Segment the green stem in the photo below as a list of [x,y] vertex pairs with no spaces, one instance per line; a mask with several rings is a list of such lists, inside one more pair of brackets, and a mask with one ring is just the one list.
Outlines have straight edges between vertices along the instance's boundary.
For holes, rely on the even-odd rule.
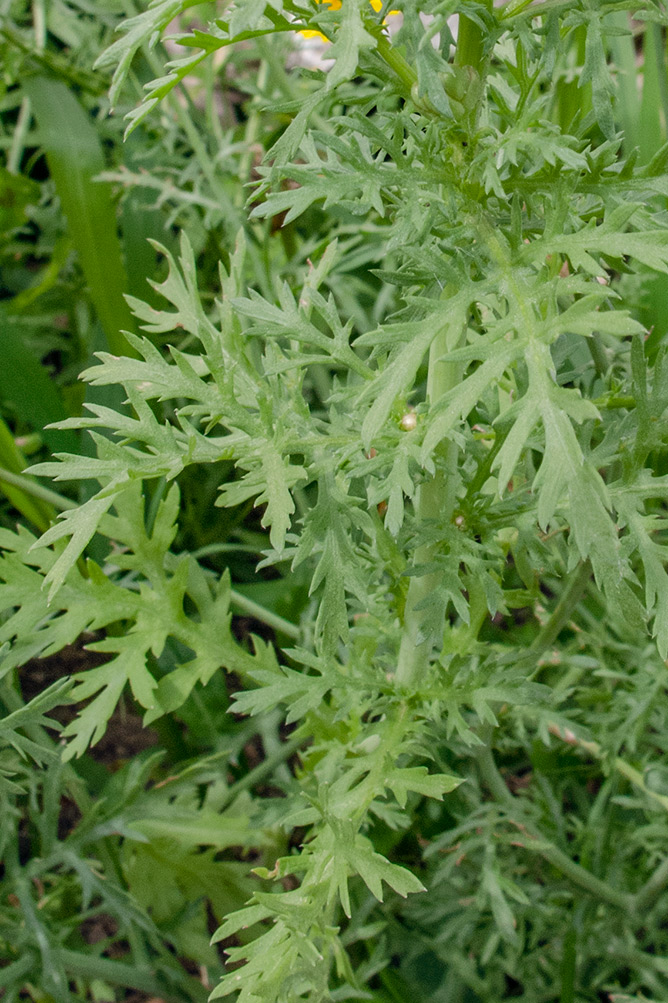
[[260,552],[256,546],[244,544],[228,543],[215,543],[205,545],[192,552],[192,556],[199,560],[204,557],[224,553],[246,553],[258,555]]
[[269,65],[265,58],[260,64],[256,85],[258,96],[251,105],[244,131],[243,143],[246,148],[241,158],[239,168],[239,177],[242,183],[239,187],[240,198],[245,201],[246,191],[243,185],[250,180],[253,160],[253,151],[258,139],[259,132],[265,120],[260,110],[262,103],[261,96],[266,87],[269,74]]
[[[395,678],[398,685],[407,688],[417,688],[425,674],[431,651],[431,638],[422,637],[424,617],[421,607],[438,587],[438,574],[432,573],[411,578],[406,601],[403,636],[401,641]],[[434,456],[435,472],[431,479],[422,484],[418,490],[416,502],[416,516],[418,523],[449,525],[452,520],[456,498],[458,448],[451,439],[438,445]],[[445,361],[449,348],[447,330],[443,329],[435,338],[430,349],[427,385],[427,403],[435,404],[461,381],[462,365]],[[478,24],[460,14],[457,50],[454,62],[461,66],[471,66],[482,80],[485,71],[484,36]],[[439,545],[430,542],[418,547],[415,556],[415,565],[431,564],[437,554]],[[492,0],[483,0],[488,10],[492,11]]]
[[304,737],[294,738],[294,737],[283,743],[273,754],[266,757],[260,764],[250,771],[230,788],[218,810],[221,811],[230,804],[244,791],[251,789],[273,774],[276,768],[288,759],[304,745]]
[[[475,69],[482,78],[485,61],[484,52],[484,36],[478,23],[460,13],[458,29],[456,53],[454,61],[456,66],[469,66]],[[490,13],[493,8],[493,0],[483,0],[485,6]]]
[[482,780],[497,802],[515,809],[516,805],[516,800],[511,793],[503,779],[496,765],[491,747],[492,729],[488,727],[484,739],[486,739],[484,747],[479,747],[476,754],[478,769]]
[[573,0],[546,0],[536,3],[532,0],[510,0],[499,12],[499,19],[502,21],[510,21],[516,18],[525,18],[542,17],[556,10],[569,7]]
[[377,26],[379,31],[371,30],[377,42],[377,52],[383,60],[394,72],[410,96],[413,88],[418,82],[417,74],[410,65],[391,43],[381,28]]
[[295,640],[299,639],[301,632],[299,627],[279,615],[272,612],[236,590],[231,589],[231,605],[241,612],[249,615],[277,631]]
[[[554,845],[550,843],[534,830],[530,832],[529,827],[525,825],[532,838],[540,843],[534,849],[552,863],[574,882],[597,897],[640,915],[650,908],[668,884],[668,856],[663,860],[654,873],[634,896],[616,891],[576,863]],[[517,814],[518,804],[504,782],[494,761],[491,749],[488,745],[478,752],[478,763],[481,775],[486,785],[497,801],[512,807],[514,814]],[[648,789],[640,772],[617,756],[613,762],[616,769],[647,796],[656,801],[668,811],[668,797]],[[579,746],[600,758],[603,753],[597,743],[578,738],[571,732],[564,736],[556,726],[551,726],[550,731],[570,744]],[[531,842],[523,844],[532,850]]]
[[592,400],[592,402],[597,408],[612,409],[631,409],[635,408],[636,404],[635,398],[631,396],[623,396],[621,397],[604,397]]
[[[151,971],[143,971],[138,967],[98,956],[84,954],[62,948],[53,952],[68,973],[90,979],[97,978],[114,985],[146,992],[169,1003],[183,1003],[183,993],[166,990],[163,982],[155,977]],[[204,986],[195,979],[184,976],[187,981],[188,988],[195,998],[205,1003],[208,997],[208,993]]]
[[[668,797],[647,787],[642,773],[620,757],[615,757],[612,761],[612,766],[634,786],[641,791],[645,796],[654,801],[668,811]],[[601,760],[605,755],[599,743],[580,738],[572,732],[563,733],[557,725],[550,725],[550,732],[557,737],[571,745],[575,745],[590,753],[595,758]]]
[[524,817],[517,799],[511,794],[499,772],[490,745],[486,745],[477,752],[478,767],[482,779],[496,800],[507,807],[519,821],[526,835],[526,839],[521,843],[525,848],[538,853],[557,868],[572,882],[598,899],[628,912],[634,901],[633,896],[616,890],[574,861],[554,844],[548,840]]
[[[615,964],[623,963],[629,965],[633,970],[644,971],[648,969],[668,977],[668,962],[664,956],[651,954],[638,948],[633,948],[619,938],[615,940],[611,938],[607,948],[608,955],[615,960]],[[617,997],[618,1003],[663,1003],[663,1001],[637,998]]]
[[668,856],[666,856],[650,878],[634,896],[634,905],[635,911],[639,914],[646,912],[654,903],[663,891],[668,883]]
[[524,10],[532,4],[535,0],[509,0],[509,2],[502,6],[500,10],[500,17],[503,19],[518,15]]
[[646,31],[650,34],[652,43],[655,50],[656,64],[658,68],[658,81],[659,91],[664,121],[664,129],[668,130],[668,78],[665,67],[665,46],[662,29],[660,25],[651,23],[647,25]]
[[466,504],[471,505],[475,502],[476,497],[490,476],[493,463],[501,448],[509,432],[505,431],[503,433],[497,432],[494,441],[470,482],[466,492]]
[[9,150],[7,156],[7,170],[11,173],[17,174],[19,171],[22,157],[30,124],[32,112],[29,98],[24,96],[21,103]]
[[45,504],[43,498],[34,498],[35,490],[39,490],[39,486],[22,473],[28,464],[17,445],[13,434],[2,417],[0,417],[0,470],[6,471],[10,478],[16,477],[20,480],[20,484],[9,483],[9,479],[0,478],[0,489],[6,496],[14,507],[36,527],[42,532],[47,529],[55,517],[55,513],[50,506]]
[[586,339],[587,345],[591,356],[598,376],[602,379],[604,379],[609,369],[610,364],[603,343],[599,334],[595,331],[591,337]]
[[45,5],[44,0],[34,0],[32,7],[33,19],[33,25],[35,40],[36,52],[43,53],[46,46],[46,38],[47,34]]
[[[438,585],[438,574],[431,573],[411,578],[406,601],[403,634],[399,652],[396,674],[396,684],[406,688],[416,688],[426,670],[431,650],[431,639],[421,637],[425,613],[417,607],[430,596]],[[454,442],[447,440],[438,446],[434,458],[436,467],[434,475],[418,488],[416,506],[417,523],[448,525],[452,519],[456,498],[457,464],[458,449]],[[442,358],[448,353],[447,330],[445,327],[435,338],[430,349],[427,388],[427,401],[433,405],[458,384],[461,378],[461,364],[445,362]],[[415,565],[431,564],[440,546],[429,541],[416,549]]]
[[36,958],[33,954],[29,953],[22,958],[14,962],[0,968],[0,989],[6,989],[12,982],[16,983],[30,972],[34,972],[35,968],[38,963]]
[[[594,897],[628,913],[632,908],[633,898],[626,893],[618,891],[575,862],[553,844],[546,842],[536,845],[536,851],[559,870],[572,882]],[[528,849],[532,849],[530,841],[525,844]]]
[[554,642],[563,628],[569,621],[573,612],[583,595],[591,576],[591,570],[588,560],[581,563],[571,572],[558,603],[548,620],[543,626],[525,653],[524,658],[538,659]]
[[[406,688],[416,688],[425,674],[431,651],[431,639],[422,636],[424,617],[420,607],[431,596],[439,584],[436,572],[411,578],[406,601],[404,629],[397,662],[396,683]],[[434,458],[436,471],[431,479],[419,486],[416,504],[417,523],[448,525],[452,519],[456,498],[458,449],[449,439],[438,446]],[[447,333],[445,329],[433,341],[430,349],[427,388],[427,403],[435,404],[459,383],[462,373],[462,366],[444,361],[448,351]],[[484,36],[479,25],[464,15],[460,15],[455,64],[472,67],[482,80],[485,71]],[[430,542],[418,548],[415,555],[415,565],[431,564],[437,554],[438,545]],[[484,0],[486,8],[492,12],[492,0]]]
[[47,503],[61,512],[76,507],[75,503],[61,495],[46,488],[26,476],[15,473],[0,467],[0,481],[20,489],[27,494]]

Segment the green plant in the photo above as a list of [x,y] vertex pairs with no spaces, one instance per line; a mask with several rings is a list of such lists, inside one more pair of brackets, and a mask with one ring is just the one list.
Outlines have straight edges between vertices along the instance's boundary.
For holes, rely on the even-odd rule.
[[[124,145],[122,120],[108,116],[107,80],[89,69],[98,53],[110,42],[123,14],[114,0],[92,6],[75,2],[50,4],[13,0],[0,8],[0,50],[4,73],[0,86],[0,309],[2,329],[0,400],[4,422],[0,444],[0,486],[14,508],[42,532],[55,514],[35,501],[36,482],[16,481],[28,463],[22,455],[83,448],[80,434],[44,426],[81,412],[83,399],[119,406],[118,394],[84,387],[77,377],[99,347],[132,354],[122,330],[133,330],[134,319],[123,297],[126,292],[152,300],[147,280],[161,277],[158,254],[148,241],[152,237],[171,247],[176,229],[186,227],[200,256],[203,279],[206,259],[214,276],[222,247],[227,247],[244,221],[242,207],[246,196],[237,179],[253,138],[241,129],[224,128],[214,115],[213,102],[221,94],[209,83],[206,114],[193,113],[191,94],[171,97],[168,116],[157,125],[148,122]],[[132,79],[137,95],[158,65],[155,55],[147,52],[145,61],[135,60]],[[223,169],[213,170],[216,143],[231,148]],[[256,258],[261,228],[257,224],[249,253]],[[260,261],[255,270],[265,282],[267,260]]]
[[[134,130],[214,53],[255,44],[274,122],[289,115],[255,172],[250,219],[281,221],[281,252],[264,229],[274,262],[261,273],[252,226],[224,253],[215,305],[198,289],[198,261],[185,232],[152,304],[128,299],[143,335],[126,334],[134,357],[104,354],[83,375],[91,387],[123,387],[128,409],[95,403],[60,428],[90,430],[96,455],[66,454],[31,471],[58,481],[95,481],[100,487],[36,539],[24,531],[2,536],[5,673],[90,631],[107,630],[90,648],[113,657],[76,678],[69,699],[92,700],[64,729],[66,761],[97,740],[127,685],[149,724],[174,714],[193,721],[192,701],[226,669],[237,678],[230,709],[276,736],[277,712],[294,730],[291,744],[274,748],[283,798],[249,798],[274,841],[246,906],[232,909],[216,933],[234,963],[212,994],[251,1003],[361,999],[587,1001],[666,996],[667,777],[664,765],[668,640],[666,425],[668,377],[657,277],[668,272],[666,147],[616,130],[633,122],[633,23],[644,58],[645,107],[665,76],[664,6],[597,0],[490,3],[398,0],[377,11],[364,0],[333,5],[276,1],[197,6],[201,22],[177,39],[192,54],[171,64],[128,118]],[[178,529],[180,480],[223,464],[226,472],[216,504],[245,516],[251,500],[261,511],[265,605],[231,586],[224,541],[192,554]],[[123,34],[97,62],[115,68],[110,100],[119,102],[133,57],[194,5],[186,0],[160,0],[121,25]],[[317,30],[333,40],[328,71],[282,73],[287,43],[298,29]],[[232,601],[275,630],[280,646],[235,637],[229,610]],[[184,843],[192,874],[218,862]],[[103,561],[80,561],[93,538],[109,541]],[[391,37],[383,21],[396,8],[404,20]],[[211,812],[223,817],[228,801],[213,793]],[[277,598],[289,583],[296,591],[292,609]],[[300,748],[293,776],[284,761]]]

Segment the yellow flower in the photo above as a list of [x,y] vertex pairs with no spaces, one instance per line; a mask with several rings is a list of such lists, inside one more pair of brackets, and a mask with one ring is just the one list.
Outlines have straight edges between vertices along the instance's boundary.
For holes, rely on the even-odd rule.
[[[322,33],[316,30],[310,30],[306,29],[299,32],[299,34],[306,38],[318,37],[324,41],[330,41]],[[341,0],[316,0],[317,3],[326,3],[330,10],[336,11],[340,9],[342,5]],[[369,2],[375,12],[379,12],[382,8],[383,4],[382,0],[369,0]],[[389,11],[390,16],[398,14],[400,11]]]

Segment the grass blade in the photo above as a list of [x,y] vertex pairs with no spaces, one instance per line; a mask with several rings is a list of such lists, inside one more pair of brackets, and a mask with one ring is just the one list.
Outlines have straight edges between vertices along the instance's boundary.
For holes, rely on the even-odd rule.
[[90,292],[91,298],[105,332],[109,348],[116,355],[134,355],[123,334],[123,330],[135,330],[132,315],[123,297],[127,289],[127,280],[123,263],[115,210],[109,185],[93,179],[105,169],[101,143],[87,115],[71,91],[62,82],[39,76],[26,81],[25,86],[38,124],[41,143],[45,151],[49,167]]
[[[51,505],[40,497],[32,496],[16,483],[12,483],[0,477],[0,490],[8,499],[15,509],[39,530],[45,531],[56,517],[56,512]],[[26,461],[16,444],[10,430],[2,418],[0,418],[0,467],[11,474],[20,475],[25,469],[27,465]]]
[[0,311],[0,398],[4,401],[10,401],[19,417],[37,430],[52,451],[76,451],[78,447],[78,435],[70,430],[44,429],[47,424],[60,421],[69,417],[57,387],[37,358],[23,340],[20,321]]

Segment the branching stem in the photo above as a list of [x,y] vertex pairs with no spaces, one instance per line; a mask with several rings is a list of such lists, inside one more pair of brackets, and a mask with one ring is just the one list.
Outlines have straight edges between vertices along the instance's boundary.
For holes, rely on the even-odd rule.
[[525,848],[538,853],[557,868],[572,882],[595,897],[613,906],[627,911],[634,907],[634,897],[619,891],[597,877],[573,860],[553,843],[542,835],[525,817],[518,799],[511,794],[499,772],[489,745],[479,748],[477,755],[478,768],[481,778],[496,800],[508,808],[526,834],[522,844]]

